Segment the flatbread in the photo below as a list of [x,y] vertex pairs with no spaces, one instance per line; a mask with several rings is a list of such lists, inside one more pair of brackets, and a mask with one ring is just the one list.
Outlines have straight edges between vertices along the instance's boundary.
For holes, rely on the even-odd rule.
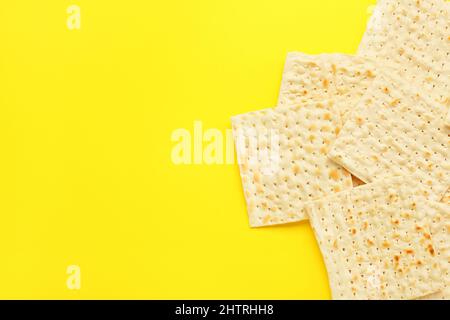
[[298,52],[290,52],[287,57],[283,74],[279,97],[278,106],[290,106],[307,103],[315,103],[327,100],[333,101],[340,114],[344,123],[352,108],[356,105],[367,90],[376,76],[377,72],[377,67],[373,61],[369,59],[345,54],[330,54],[310,55]]
[[423,187],[408,177],[392,177],[384,180],[362,186],[318,200],[307,205],[307,212],[326,265],[333,299],[413,299],[437,292],[443,287],[442,273],[428,225],[429,219],[425,211],[417,208],[416,194],[420,194]]
[[445,203],[450,204],[450,188],[446,193],[441,201],[441,202]]
[[424,211],[431,218],[432,222],[430,226],[432,238],[436,246],[437,257],[440,260],[444,283],[444,288],[438,292],[425,297],[425,299],[434,300],[439,299],[450,300],[450,200],[446,203],[428,202],[425,205],[421,204],[420,209]]
[[447,114],[445,121],[445,125],[448,126],[450,126],[450,110]]
[[341,167],[327,158],[328,147],[335,138],[341,125],[339,114],[331,102],[321,103],[309,104],[293,107],[282,107],[275,109],[267,109],[236,116],[232,118],[233,133],[236,144],[237,154],[250,223],[251,227],[258,227],[305,220],[304,203],[333,193],[353,188],[350,174]]
[[450,157],[449,153],[450,139],[450,128],[444,126],[444,118],[446,114],[446,106],[430,101],[422,95],[420,90],[392,75],[388,76],[379,75],[358,106],[353,112],[351,117],[345,124],[339,136],[334,143],[329,153],[330,158],[343,166],[354,175],[366,183],[386,178],[395,175],[414,175],[417,181],[427,184],[429,200],[440,201],[450,184]]
[[315,103],[319,101],[327,100],[331,98],[333,93],[334,80],[334,76],[332,72],[332,62],[328,59],[326,55],[310,55],[297,52],[290,52],[287,56],[283,73],[278,102],[279,107]]
[[358,55],[373,59],[381,66],[391,68],[404,80],[420,88],[423,94],[433,101],[449,107],[450,101],[450,66],[449,62],[450,46],[450,6],[443,0],[379,0],[368,23],[367,29],[359,47]]

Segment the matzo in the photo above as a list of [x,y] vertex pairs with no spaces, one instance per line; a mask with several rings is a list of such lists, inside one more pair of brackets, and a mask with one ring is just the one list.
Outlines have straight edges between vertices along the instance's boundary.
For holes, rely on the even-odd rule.
[[421,188],[413,189],[414,182],[404,177],[393,177],[321,199],[307,205],[307,211],[327,268],[329,281],[333,299],[414,299],[439,291],[443,286],[441,279],[442,273],[428,225],[429,220],[424,210],[418,210],[414,194]]
[[446,126],[450,126],[450,110],[447,114],[446,118],[445,123]]
[[342,165],[353,174],[365,182],[371,182],[394,175],[414,175],[416,179],[427,185],[430,200],[439,201],[442,197],[450,184],[450,161],[449,156],[450,136],[450,128],[446,127],[443,120],[446,113],[446,107],[437,103],[433,103],[422,97],[418,89],[403,83],[398,77],[391,81],[391,77],[383,76],[378,76],[369,90],[344,126],[339,136],[334,143],[329,153],[330,158]]
[[330,99],[332,95],[330,91],[333,85],[332,63],[323,55],[311,55],[295,52],[290,52],[287,56],[283,73],[278,102],[278,106],[289,106],[301,104],[307,104]]
[[442,202],[450,205],[450,189],[448,190],[447,191],[442,200]]
[[444,288],[440,291],[425,298],[428,299],[450,299],[450,202],[446,203],[427,202],[418,206],[419,210],[423,210],[431,220],[430,229],[433,240],[436,246],[437,257],[440,262],[443,273],[444,283]]
[[448,106],[450,101],[449,95],[450,67],[448,60],[450,52],[449,5],[443,0],[379,0],[367,27],[366,32],[359,47],[358,54],[362,56],[372,58],[381,66],[393,66],[400,77],[422,89],[424,93],[432,100]]
[[306,219],[306,215],[304,211],[304,203],[329,194],[352,188],[352,181],[349,173],[326,157],[328,147],[335,138],[341,125],[338,113],[330,103],[316,104],[262,110],[241,115],[232,118],[233,133],[236,143],[237,154],[250,223],[251,227],[256,227],[300,221]]
[[345,122],[347,115],[362,97],[371,84],[377,73],[377,69],[374,62],[367,58],[358,57],[344,54],[330,54],[312,55],[296,52],[290,52],[287,57],[283,74],[278,103],[279,106],[288,106],[307,103],[314,103],[326,100],[332,100],[340,113],[343,120]]

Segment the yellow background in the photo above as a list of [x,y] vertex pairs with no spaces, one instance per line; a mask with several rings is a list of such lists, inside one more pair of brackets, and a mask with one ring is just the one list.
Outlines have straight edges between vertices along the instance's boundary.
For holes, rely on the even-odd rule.
[[[223,132],[230,127],[230,116],[275,105],[285,57],[288,51],[354,53],[363,34],[372,0],[236,0],[108,1],[104,0],[3,1],[0,11],[0,246],[0,298],[36,298],[285,299],[330,299],[325,267],[308,223],[253,230],[249,228],[237,165],[201,165],[177,166],[171,163],[171,133],[179,127],[193,131],[193,121],[202,120],[204,129],[217,128]],[[81,30],[68,30],[66,7],[75,3],[81,7]],[[66,269],[70,264],[81,267],[81,290],[68,290]]]

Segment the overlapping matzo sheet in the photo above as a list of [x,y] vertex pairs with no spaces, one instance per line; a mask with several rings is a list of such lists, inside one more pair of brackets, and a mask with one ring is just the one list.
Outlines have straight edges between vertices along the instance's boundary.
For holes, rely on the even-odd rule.
[[358,55],[373,59],[381,66],[392,66],[397,74],[407,81],[421,88],[423,93],[431,99],[448,107],[450,102],[449,88],[450,82],[450,65],[449,61],[450,45],[450,15],[449,4],[444,0],[379,0],[370,19],[364,36],[360,44]]
[[315,103],[292,107],[282,107],[275,109],[268,109],[249,113],[233,117],[232,122],[233,133],[236,144],[237,154],[249,218],[250,226],[255,227],[265,226],[300,221],[306,219],[306,215],[304,211],[304,203],[333,193],[352,188],[352,183],[350,174],[340,166],[328,159],[327,154],[331,142],[335,139],[341,124],[339,114],[331,103]]
[[433,240],[436,246],[437,256],[441,264],[441,268],[443,272],[444,288],[438,292],[425,297],[424,299],[443,299],[447,300],[450,299],[450,201],[445,203],[427,202],[426,205],[420,204],[419,209],[424,211],[428,215],[431,220],[430,229]]
[[393,177],[324,198],[308,204],[307,211],[327,268],[328,276],[333,299],[413,299],[437,292],[443,288],[442,271],[429,230],[429,217],[424,209],[419,210],[415,195],[421,193],[421,187],[412,180],[404,177]]
[[366,182],[371,182],[394,175],[412,175],[428,187],[429,200],[440,201],[450,184],[450,129],[444,125],[444,118],[446,114],[446,106],[429,100],[421,94],[421,90],[402,82],[399,78],[392,76],[378,76],[371,87],[353,112],[351,117],[345,124],[339,136],[335,141],[329,153],[330,158],[343,166],[354,175]]
[[[367,58],[363,58],[345,54],[330,54],[310,55],[298,52],[288,53],[283,73],[282,81],[279,95],[278,106],[282,107],[303,104],[315,103],[326,100],[334,103],[341,116],[343,123],[364,94],[375,78],[378,70],[374,62]],[[359,186],[364,183],[352,175],[353,186]]]
[[289,106],[307,103],[315,103],[326,100],[333,101],[343,120],[345,122],[348,114],[364,94],[376,76],[377,72],[377,68],[374,62],[367,58],[358,57],[344,54],[330,54],[310,55],[298,52],[292,52],[287,55],[279,95],[278,106]]

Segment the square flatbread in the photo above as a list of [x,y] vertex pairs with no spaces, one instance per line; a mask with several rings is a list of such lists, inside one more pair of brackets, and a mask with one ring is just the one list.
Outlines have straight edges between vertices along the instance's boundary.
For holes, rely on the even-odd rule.
[[450,110],[447,114],[446,118],[445,123],[446,126],[450,126]]
[[341,126],[340,118],[332,103],[317,103],[291,107],[282,107],[275,109],[267,109],[232,117],[233,134],[236,144],[237,154],[250,223],[251,227],[257,227],[305,220],[304,203],[337,192],[353,188],[350,174],[340,166],[328,159],[327,154],[329,146],[335,138]]
[[[353,109],[370,86],[376,76],[378,70],[374,62],[369,59],[345,54],[330,54],[310,55],[298,52],[292,52],[287,54],[279,96],[278,106],[281,107],[315,103],[325,100],[333,102],[340,114],[342,122],[344,123]],[[352,175],[353,186],[358,186],[364,183]]]
[[404,177],[392,177],[381,181],[369,184],[307,204],[307,211],[327,268],[329,281],[333,299],[413,299],[437,292],[443,287],[442,272],[428,224],[430,220],[422,207],[419,211],[416,196],[422,189],[414,181]]
[[419,181],[427,185],[429,200],[440,201],[450,184],[450,129],[444,125],[444,118],[446,114],[446,107],[421,95],[421,90],[415,88],[409,84],[403,83],[400,78],[392,76],[378,76],[369,90],[344,126],[329,152],[330,158],[343,166],[354,175],[366,183],[371,182],[395,175],[413,175]]
[[400,77],[422,89],[423,94],[432,100],[448,107],[450,102],[450,65],[449,61],[450,47],[450,23],[449,4],[444,0],[379,0],[369,21],[366,31],[359,48],[358,55],[373,59],[383,67],[392,66]]
[[278,106],[289,106],[307,103],[316,103],[325,100],[333,101],[344,122],[352,109],[359,101],[370,86],[377,73],[377,69],[374,62],[367,58],[343,54],[330,54],[310,55],[298,52],[290,52],[287,57],[283,74],[279,97]]
[[437,256],[441,263],[441,267],[443,272],[444,288],[440,291],[434,294],[428,296],[424,299],[439,299],[450,300],[450,199],[446,199],[446,203],[428,202],[426,206],[422,205],[419,209],[424,210],[431,220],[430,228],[432,237],[436,247]]

